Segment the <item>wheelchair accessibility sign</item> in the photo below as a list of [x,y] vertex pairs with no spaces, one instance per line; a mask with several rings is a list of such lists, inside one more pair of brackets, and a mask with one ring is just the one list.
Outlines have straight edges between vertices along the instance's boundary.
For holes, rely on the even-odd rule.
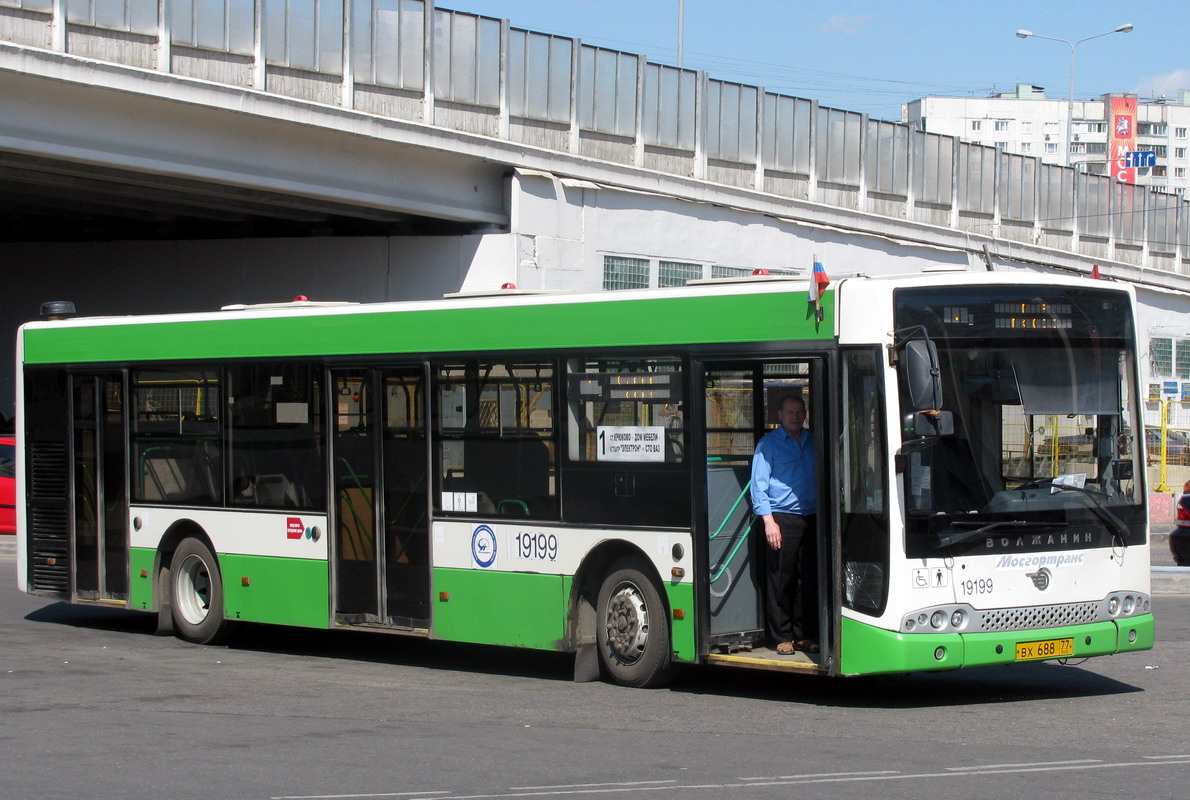
[[918,568],[912,570],[914,588],[942,588],[947,586],[947,572],[940,568],[922,569]]

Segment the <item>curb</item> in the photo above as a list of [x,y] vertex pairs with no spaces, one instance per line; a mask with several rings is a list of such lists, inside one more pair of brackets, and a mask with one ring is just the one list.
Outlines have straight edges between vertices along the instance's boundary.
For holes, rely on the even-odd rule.
[[1151,570],[1151,593],[1155,595],[1166,594],[1175,594],[1190,595],[1190,567],[1164,566],[1153,566]]

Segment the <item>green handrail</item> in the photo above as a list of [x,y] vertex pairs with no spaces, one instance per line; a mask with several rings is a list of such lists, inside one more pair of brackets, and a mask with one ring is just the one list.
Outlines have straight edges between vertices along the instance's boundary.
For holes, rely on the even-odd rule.
[[[750,490],[750,479],[744,486],[736,500],[725,515],[723,521],[715,532],[709,536],[707,540],[713,540],[720,536],[733,514]],[[714,583],[721,578],[736,555],[738,551],[747,540],[747,535],[740,536],[719,568],[710,579],[710,583]]]

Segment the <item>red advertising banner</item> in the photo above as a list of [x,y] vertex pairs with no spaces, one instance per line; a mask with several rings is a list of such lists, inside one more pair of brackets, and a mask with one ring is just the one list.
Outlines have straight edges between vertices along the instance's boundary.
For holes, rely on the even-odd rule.
[[1109,134],[1109,162],[1113,179],[1119,183],[1136,184],[1136,167],[1126,167],[1126,153],[1137,150],[1136,137],[1137,98],[1133,97],[1114,96],[1110,98],[1111,130]]

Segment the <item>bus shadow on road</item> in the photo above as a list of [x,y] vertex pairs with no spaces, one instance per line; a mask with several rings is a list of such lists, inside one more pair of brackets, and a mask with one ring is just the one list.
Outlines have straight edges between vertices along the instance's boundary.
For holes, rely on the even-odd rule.
[[674,690],[802,703],[824,707],[908,709],[1102,696],[1140,692],[1142,688],[1084,669],[1080,664],[1038,663],[973,668],[950,672],[840,678],[756,673],[733,670],[687,670]]
[[26,621],[65,625],[73,627],[118,632],[153,634],[156,628],[156,614],[120,608],[107,607],[100,605],[74,605],[63,602],[56,602],[42,607],[25,615]]
[[[1074,664],[1036,663],[973,668],[959,671],[875,677],[831,678],[708,666],[682,666],[668,691],[842,708],[923,708],[1116,695],[1144,690]],[[428,640],[420,637],[356,630],[324,630],[239,623],[231,626],[227,648],[241,651],[392,665],[400,667],[535,679],[559,683],[573,681],[573,654]],[[156,637],[156,614],[98,606],[51,603],[24,616],[28,621]]]
[[[228,640],[222,647],[241,651],[386,664],[396,666],[532,678],[556,681],[570,681],[573,677],[573,655],[493,646],[433,641],[421,637],[357,630],[322,630],[239,622],[230,626]],[[47,605],[25,615],[25,620],[91,630],[157,636],[157,618],[155,613],[90,605],[74,605],[59,602]]]

